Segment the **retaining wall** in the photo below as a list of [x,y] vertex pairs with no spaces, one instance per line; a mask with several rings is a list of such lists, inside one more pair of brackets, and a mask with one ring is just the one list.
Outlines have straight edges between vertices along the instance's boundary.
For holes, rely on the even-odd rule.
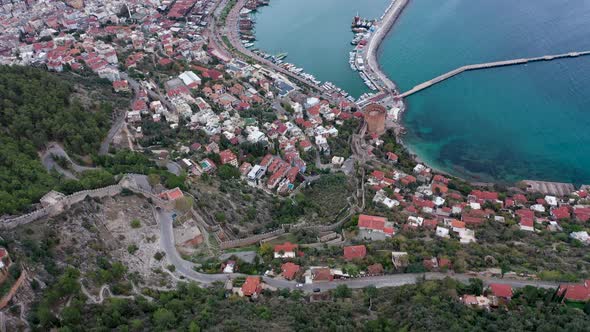
[[87,197],[97,198],[101,198],[109,196],[113,197],[120,194],[123,189],[128,189],[135,193],[143,195],[148,198],[151,198],[153,203],[163,208],[173,208],[173,202],[163,200],[158,196],[144,190],[137,186],[134,181],[130,180],[131,174],[125,174],[118,184],[96,189],[80,191],[67,196],[54,204],[17,217],[4,219],[0,220],[0,229],[12,229],[19,226],[24,225],[39,219],[50,216],[55,216],[70,208],[73,205],[82,201]]
[[269,232],[252,236],[247,238],[235,240],[220,242],[220,249],[226,249],[250,245],[257,243],[265,239],[273,237],[284,234],[285,232],[282,228],[274,231]]
[[9,291],[0,301],[0,309],[3,309],[14,296],[22,284],[25,280],[26,276],[26,273],[24,269],[23,269],[20,276],[17,280],[13,285]]

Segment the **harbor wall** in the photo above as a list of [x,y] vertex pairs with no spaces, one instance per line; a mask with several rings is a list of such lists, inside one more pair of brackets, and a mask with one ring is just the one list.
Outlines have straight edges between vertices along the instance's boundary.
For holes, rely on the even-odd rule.
[[378,87],[382,90],[396,91],[397,88],[395,83],[382,71],[377,60],[377,53],[384,39],[392,28],[397,19],[409,2],[409,0],[393,0],[383,16],[379,27],[371,37],[367,47],[366,62],[371,71],[385,84],[385,87]]

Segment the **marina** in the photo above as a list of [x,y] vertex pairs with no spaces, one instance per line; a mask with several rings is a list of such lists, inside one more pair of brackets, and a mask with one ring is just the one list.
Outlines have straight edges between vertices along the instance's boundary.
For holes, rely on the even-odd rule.
[[[288,52],[281,52],[275,55],[267,53],[255,47],[255,21],[252,15],[258,7],[268,4],[268,0],[264,2],[251,0],[240,11],[240,16],[238,25],[239,29],[239,35],[243,46],[258,56],[269,61],[305,81],[320,87],[323,92],[330,94],[338,94],[353,102],[357,100],[347,92],[333,83],[328,81],[324,82],[318,79],[312,74],[305,72],[303,68],[285,61],[288,56]],[[358,22],[353,22],[352,27],[353,31],[358,31],[358,42],[361,46],[365,44],[363,31],[367,31],[373,27],[374,20],[363,20],[359,18]],[[361,76],[366,85],[373,91],[377,90],[376,86],[363,74]],[[351,65],[351,69],[356,70],[356,68],[364,69],[362,64],[363,59],[354,55],[354,61],[360,61],[359,67]],[[363,95],[363,97],[368,97],[368,95]]]
[[355,46],[354,50],[349,53],[349,63],[352,70],[358,71],[361,78],[367,87],[374,91],[380,91],[386,93],[395,93],[395,84],[383,73],[382,73],[375,60],[375,53],[381,42],[394,23],[398,16],[407,4],[408,0],[393,0],[389,5],[379,20],[368,20],[357,15],[352,19],[351,29],[355,34],[351,44]]

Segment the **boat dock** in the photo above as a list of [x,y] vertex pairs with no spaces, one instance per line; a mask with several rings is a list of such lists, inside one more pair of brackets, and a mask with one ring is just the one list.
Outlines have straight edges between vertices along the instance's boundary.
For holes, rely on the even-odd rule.
[[404,98],[428,88],[436,84],[467,71],[471,71],[492,68],[509,66],[520,65],[534,62],[545,61],[549,61],[566,58],[574,58],[582,56],[590,55],[590,51],[585,51],[581,52],[573,52],[529,58],[524,58],[486,63],[476,64],[464,66],[451,71],[420,84],[409,90],[399,95],[398,98]]
[[386,74],[381,69],[378,63],[376,53],[381,43],[389,31],[393,26],[397,19],[410,0],[393,0],[386,10],[381,19],[377,24],[377,29],[372,34],[369,39],[365,49],[365,63],[367,67],[365,73],[373,82],[378,89],[383,92],[393,92],[396,90],[396,86],[394,82],[388,78]]

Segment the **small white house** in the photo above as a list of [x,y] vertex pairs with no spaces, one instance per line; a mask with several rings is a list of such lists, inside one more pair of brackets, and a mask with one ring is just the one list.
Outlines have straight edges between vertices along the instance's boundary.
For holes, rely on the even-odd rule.
[[551,196],[547,195],[544,199],[547,204],[553,207],[556,207],[558,205],[558,201],[556,197],[555,196]]
[[449,238],[449,229],[443,227],[437,226],[436,231],[436,236],[444,238]]

